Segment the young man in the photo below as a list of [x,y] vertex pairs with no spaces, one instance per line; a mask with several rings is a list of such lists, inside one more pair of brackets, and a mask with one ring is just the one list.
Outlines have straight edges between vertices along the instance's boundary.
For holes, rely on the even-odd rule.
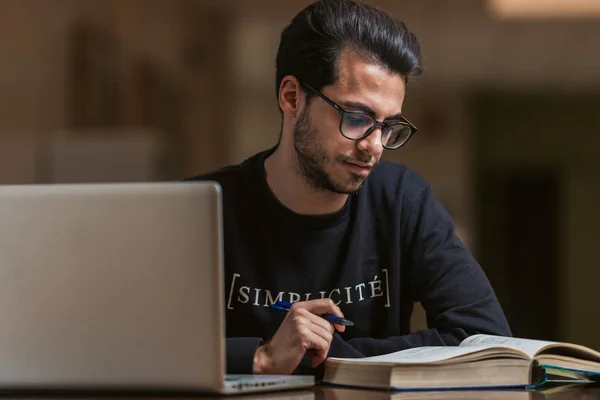
[[[265,374],[320,373],[326,356],[349,357],[371,356],[417,346],[456,345],[467,336],[477,333],[511,335],[506,319],[482,269],[455,234],[451,219],[433,196],[430,186],[408,167],[379,161],[384,149],[394,150],[405,144],[417,130],[402,114],[406,84],[422,70],[418,40],[400,21],[371,6],[348,0],[320,0],[301,11],[283,31],[276,61],[276,89],[283,120],[280,142],[273,148],[252,156],[243,163],[189,179],[219,181],[223,190],[225,251],[227,358],[228,372]],[[426,310],[429,329],[410,334],[409,322],[414,301],[420,301]],[[331,313],[353,321],[355,326],[335,326],[321,317]],[[295,303],[287,314],[269,306],[279,300]]]

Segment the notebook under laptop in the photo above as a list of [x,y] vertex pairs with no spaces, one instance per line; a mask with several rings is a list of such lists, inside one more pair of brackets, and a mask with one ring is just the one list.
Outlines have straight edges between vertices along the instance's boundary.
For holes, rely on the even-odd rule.
[[218,184],[206,182],[183,183],[76,184],[0,186],[0,390],[155,391],[233,393],[307,387],[314,385],[313,376],[230,376],[226,379],[225,358],[221,192]]

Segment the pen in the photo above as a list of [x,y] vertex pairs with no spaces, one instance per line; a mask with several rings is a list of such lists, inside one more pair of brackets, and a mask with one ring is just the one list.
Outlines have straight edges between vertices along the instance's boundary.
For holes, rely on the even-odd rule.
[[[335,315],[329,314],[324,314],[319,316],[334,324],[346,326],[354,326],[353,322],[344,318],[339,317]],[[281,311],[288,312],[293,303],[281,301],[276,301],[278,302],[273,303],[271,307],[277,310]]]

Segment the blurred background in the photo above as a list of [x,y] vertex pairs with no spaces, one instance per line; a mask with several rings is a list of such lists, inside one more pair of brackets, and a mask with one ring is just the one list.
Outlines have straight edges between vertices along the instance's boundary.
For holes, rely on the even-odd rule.
[[[405,148],[384,154],[386,159],[413,167],[434,185],[436,194],[454,218],[460,235],[481,263],[492,282],[516,336],[571,341],[600,349],[600,312],[595,294],[599,291],[600,269],[597,257],[600,242],[600,0],[370,0],[404,20],[421,39],[427,71],[409,86],[403,112],[420,130]],[[0,0],[0,184],[176,180],[237,162],[276,143],[281,123],[275,96],[274,61],[281,30],[308,0]]]

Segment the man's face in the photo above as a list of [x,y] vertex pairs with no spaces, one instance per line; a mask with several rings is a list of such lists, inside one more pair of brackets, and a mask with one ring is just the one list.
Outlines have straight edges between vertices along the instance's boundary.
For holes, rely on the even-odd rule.
[[[309,105],[305,105],[297,119],[293,132],[293,141],[298,159],[298,168],[306,183],[315,189],[344,194],[352,194],[358,190],[380,159],[383,149],[381,141],[381,128],[377,129],[366,138],[359,140],[350,140],[341,135],[339,128],[341,117],[340,113],[321,98],[314,96]],[[337,82],[322,89],[322,93],[346,110],[364,111],[368,109],[377,121],[382,121],[401,112],[405,91],[405,80],[400,74],[393,73],[369,61],[352,51],[343,51],[339,61]]]

